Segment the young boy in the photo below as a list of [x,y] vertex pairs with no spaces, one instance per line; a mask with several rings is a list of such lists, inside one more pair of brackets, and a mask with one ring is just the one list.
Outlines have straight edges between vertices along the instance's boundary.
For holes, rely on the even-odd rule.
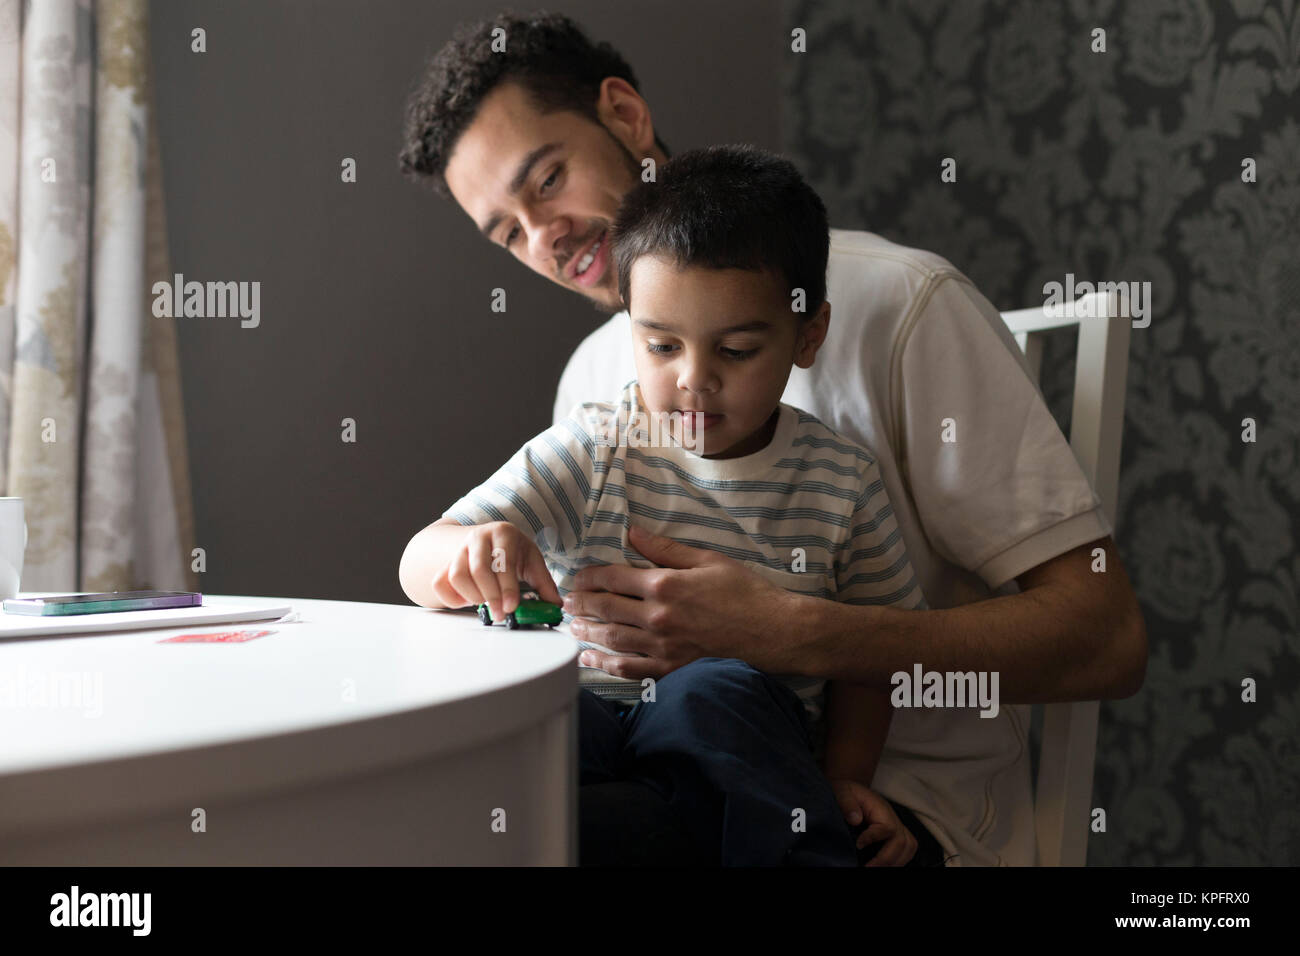
[[[719,147],[676,156],[626,197],[609,240],[633,329],[637,375],[615,402],[588,402],[522,448],[505,466],[410,541],[398,572],[407,595],[418,604],[444,608],[487,602],[496,621],[517,606],[520,578],[554,602],[567,592],[578,569],[593,564],[649,565],[627,542],[631,521],[651,532],[728,555],[788,589],[850,603],[924,607],[873,455],[809,415],[780,401],[793,365],[808,369],[825,337],[831,310],[824,293],[829,231],[823,204],[790,163],[750,147]],[[892,715],[887,693],[848,684],[762,674],[741,661],[703,658],[678,668],[647,689],[633,683],[622,701],[580,692],[582,783],[637,779],[663,795],[707,854],[722,864],[857,864],[856,846],[885,837],[881,856],[893,855],[907,836],[885,800],[868,790]],[[816,759],[824,729],[824,777]]]

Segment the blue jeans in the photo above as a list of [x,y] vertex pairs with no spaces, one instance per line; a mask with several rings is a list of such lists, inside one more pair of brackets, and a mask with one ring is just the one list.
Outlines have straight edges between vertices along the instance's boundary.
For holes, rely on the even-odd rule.
[[[798,696],[785,685],[739,660],[703,657],[657,680],[654,700],[627,709],[584,690],[579,693],[580,783],[585,787],[617,781],[650,789],[674,811],[700,862],[732,866],[797,865],[820,866],[857,866],[854,838],[813,753],[810,722]],[[603,823],[607,837],[617,842],[619,819],[611,814]],[[586,820],[582,826],[583,841],[603,838]]]

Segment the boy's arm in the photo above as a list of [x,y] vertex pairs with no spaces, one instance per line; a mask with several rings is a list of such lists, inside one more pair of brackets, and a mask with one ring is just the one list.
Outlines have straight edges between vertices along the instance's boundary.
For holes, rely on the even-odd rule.
[[444,572],[457,552],[463,547],[465,538],[473,526],[464,526],[447,517],[443,517],[421,530],[408,542],[399,565],[399,581],[408,598],[417,605],[432,608],[444,608],[449,606],[438,598],[433,586],[433,579]]
[[[408,597],[416,604],[434,609],[466,606],[466,593],[474,592],[490,605],[493,618],[498,620],[518,607],[519,596],[518,580],[526,580],[543,599],[559,604],[560,596],[539,549],[531,538],[505,521],[480,525],[463,525],[446,516],[416,534],[408,544],[399,566],[399,580]],[[497,562],[498,555],[505,557],[504,565]]]
[[875,773],[893,715],[889,692],[874,690],[859,684],[837,681],[827,685],[827,738],[823,772],[828,780],[853,780],[870,787]]
[[[863,463],[860,473],[860,494],[851,516],[849,535],[836,558],[837,602],[859,605],[885,605],[913,609],[926,606],[908,557],[876,462]],[[890,692],[850,682],[836,681],[828,684],[826,775],[829,779],[850,779],[869,787],[881,754],[892,717]]]
[[[530,441],[491,477],[449,507],[441,518],[416,533],[406,546],[399,565],[399,581],[406,595],[417,605],[436,608],[465,606],[455,597],[481,593],[492,607],[494,618],[517,607],[519,577],[527,581],[543,599],[558,603],[561,598],[544,560],[541,549],[563,552],[576,548],[581,541],[595,456],[600,453],[582,421],[571,416]],[[511,558],[504,570],[498,560],[503,553]],[[498,597],[505,599],[504,610],[492,602]]]

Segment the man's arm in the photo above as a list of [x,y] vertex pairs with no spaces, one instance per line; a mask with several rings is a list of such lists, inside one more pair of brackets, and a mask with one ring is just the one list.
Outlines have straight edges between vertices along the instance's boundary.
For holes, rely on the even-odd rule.
[[[837,604],[810,610],[806,644],[798,653],[809,661],[808,667],[844,678],[855,678],[875,686],[888,681],[889,675],[921,661],[928,671],[998,671],[1000,695],[1004,703],[1031,703],[1132,697],[1144,683],[1147,658],[1147,638],[1141,611],[1110,537],[1076,548],[1018,576],[1021,592],[944,610],[902,611],[886,607],[865,608],[869,616],[836,614]],[[1092,550],[1097,547],[1105,548],[1107,572],[1092,572]]]
[[[891,675],[921,662],[928,670],[997,671],[1003,704],[1120,698],[1135,694],[1145,679],[1147,640],[1141,612],[1112,539],[1107,537],[1060,555],[1017,577],[1023,592],[943,610],[905,610],[876,606],[852,606],[784,591],[730,559],[641,532],[634,527],[633,545],[660,568],[592,567],[580,572],[564,606],[573,614],[602,620],[573,622],[575,636],[616,650],[646,653],[650,659],[593,657],[593,662],[619,677],[661,676],[701,656],[739,657],[761,670],[858,682],[879,690],[888,689]],[[1106,549],[1106,572],[1091,571],[1095,546]]]

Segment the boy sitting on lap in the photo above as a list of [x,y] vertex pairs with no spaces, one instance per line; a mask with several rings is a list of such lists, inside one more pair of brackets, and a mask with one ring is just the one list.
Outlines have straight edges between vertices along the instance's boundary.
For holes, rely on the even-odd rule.
[[[923,600],[872,453],[781,400],[793,364],[808,369],[825,339],[831,308],[824,295],[829,232],[824,205],[789,162],[749,147],[717,147],[678,155],[660,168],[658,182],[643,183],[627,195],[610,236],[620,287],[632,323],[637,376],[613,402],[588,402],[524,446],[506,465],[411,540],[402,559],[401,582],[411,600],[432,608],[487,603],[496,621],[517,607],[519,578],[558,603],[580,568],[594,564],[650,565],[627,543],[630,523],[694,547],[718,550],[790,590],[852,603],[922,608]],[[895,858],[910,838],[887,802],[869,788],[890,722],[889,693],[850,684],[765,674],[740,661],[704,657],[614,698],[580,692],[581,781],[640,780],[667,800],[704,854],[724,865],[857,865],[861,846],[883,840],[880,858]]]

